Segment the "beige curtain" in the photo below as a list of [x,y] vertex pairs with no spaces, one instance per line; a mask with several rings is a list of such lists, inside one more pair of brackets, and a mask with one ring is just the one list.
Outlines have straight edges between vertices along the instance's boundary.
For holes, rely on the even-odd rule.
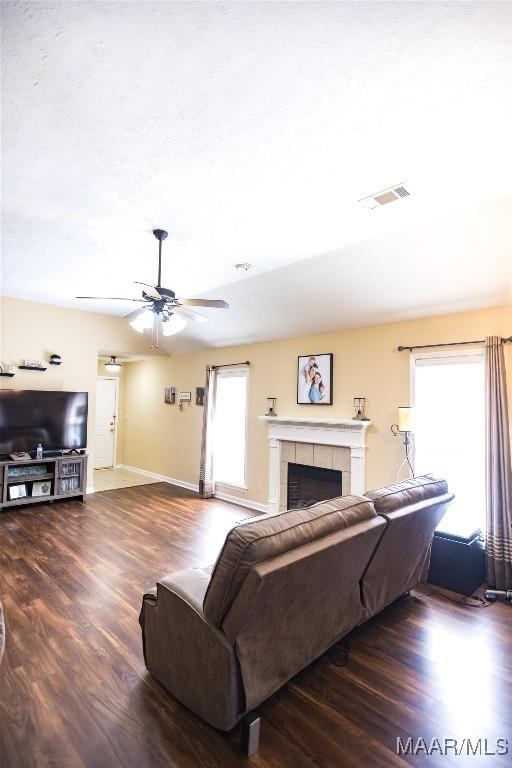
[[506,377],[503,340],[499,337],[493,336],[486,338],[486,488],[487,523],[486,553],[487,561],[487,580],[490,586],[500,589],[512,589],[512,475]]
[[215,370],[213,366],[207,365],[206,374],[204,401],[203,426],[202,433],[200,475],[199,478],[199,493],[204,498],[209,498],[213,496],[215,491],[215,485],[213,471],[213,419],[215,395],[216,375]]

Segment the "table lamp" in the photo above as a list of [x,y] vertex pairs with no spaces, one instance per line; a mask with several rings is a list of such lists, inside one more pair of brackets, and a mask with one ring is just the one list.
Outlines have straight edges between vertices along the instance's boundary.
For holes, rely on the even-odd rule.
[[414,477],[414,470],[411,461],[414,449],[413,441],[411,436],[414,429],[414,409],[409,406],[402,406],[398,408],[398,424],[391,425],[391,430],[394,436],[398,436],[401,433],[404,437],[405,457],[398,469],[396,476],[397,480],[404,465],[407,464],[409,468],[411,477]]

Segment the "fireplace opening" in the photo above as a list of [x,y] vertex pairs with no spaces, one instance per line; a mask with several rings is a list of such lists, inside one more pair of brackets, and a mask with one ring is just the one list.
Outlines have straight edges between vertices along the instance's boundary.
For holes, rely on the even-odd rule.
[[287,495],[287,509],[303,508],[320,501],[337,497],[342,495],[342,471],[292,463],[288,463]]

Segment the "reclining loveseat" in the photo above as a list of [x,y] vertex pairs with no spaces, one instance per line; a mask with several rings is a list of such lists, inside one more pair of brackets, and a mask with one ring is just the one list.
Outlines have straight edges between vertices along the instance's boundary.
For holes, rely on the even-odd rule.
[[426,578],[433,534],[452,499],[445,480],[430,474],[369,492],[366,496],[343,496],[304,508],[249,518],[232,527],[214,566],[190,568],[164,577],[144,595],[140,617],[146,668],[173,696],[214,727],[228,732],[246,715],[243,737],[247,754],[256,749],[259,720],[250,713],[268,697],[347,634]]

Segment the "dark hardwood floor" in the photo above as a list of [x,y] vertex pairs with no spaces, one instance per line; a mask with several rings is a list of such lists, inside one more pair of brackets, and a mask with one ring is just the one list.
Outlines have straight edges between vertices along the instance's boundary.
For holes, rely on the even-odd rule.
[[354,634],[348,666],[337,666],[339,655],[332,651],[311,665],[259,709],[263,717],[261,751],[248,761],[238,751],[238,730],[225,736],[206,725],[173,699],[144,669],[138,618],[142,592],[161,575],[190,565],[213,562],[229,526],[251,512],[217,500],[201,500],[195,494],[169,485],[155,484],[89,495],[85,504],[75,501],[27,507],[0,513],[0,597],[6,613],[7,645],[0,671],[0,768],[100,768],[221,767],[250,765],[277,768],[425,765],[505,765],[511,757],[397,756],[396,737],[425,738],[487,739],[487,751],[493,750],[496,737],[508,739],[512,755],[512,608],[501,603],[485,608],[470,608],[425,587],[394,604]]

